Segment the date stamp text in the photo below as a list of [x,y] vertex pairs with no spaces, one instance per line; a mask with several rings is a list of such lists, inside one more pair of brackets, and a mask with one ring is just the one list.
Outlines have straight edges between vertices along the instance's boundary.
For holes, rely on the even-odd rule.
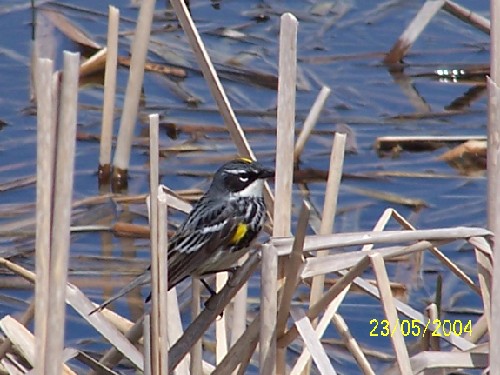
[[465,321],[460,320],[440,319],[428,320],[425,322],[413,319],[398,319],[395,325],[392,327],[387,319],[380,320],[376,319],[371,319],[369,323],[371,328],[369,335],[373,337],[383,336],[384,337],[393,337],[396,331],[399,330],[404,337],[411,336],[416,337],[420,337],[426,334],[438,337],[448,337],[452,335],[459,336],[467,334],[472,335],[472,324],[471,320]]

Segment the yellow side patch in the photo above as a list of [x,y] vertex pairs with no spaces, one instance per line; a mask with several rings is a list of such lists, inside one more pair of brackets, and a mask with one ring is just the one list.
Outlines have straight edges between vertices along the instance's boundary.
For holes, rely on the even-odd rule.
[[241,157],[237,159],[240,160],[249,164],[252,163],[254,163],[252,162],[254,161],[249,158],[244,157]]
[[243,223],[239,223],[237,227],[235,232],[230,241],[231,244],[238,244],[238,242],[240,242],[247,232],[248,228],[249,227],[245,224]]

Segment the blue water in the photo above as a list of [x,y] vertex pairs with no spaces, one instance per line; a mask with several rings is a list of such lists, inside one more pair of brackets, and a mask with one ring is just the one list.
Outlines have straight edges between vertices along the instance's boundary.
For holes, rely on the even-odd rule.
[[[406,1],[386,3],[373,1],[337,1],[326,15],[311,15],[315,2],[289,1],[274,2],[250,1],[222,1],[216,10],[207,0],[192,3],[192,14],[218,70],[242,69],[277,75],[279,15],[286,11],[294,11],[299,21],[298,48],[300,89],[297,93],[297,128],[301,126],[321,87],[327,84],[332,90],[316,128],[325,133],[311,135],[301,159],[300,168],[327,170],[331,143],[337,124],[346,122],[355,132],[358,153],[346,155],[344,173],[360,175],[388,171],[447,174],[447,178],[344,178],[339,198],[339,210],[335,230],[339,232],[369,230],[387,207],[394,207],[420,229],[462,225],[483,227],[486,222],[485,194],[487,181],[481,171],[467,177],[437,158],[447,149],[416,153],[402,151],[399,155],[380,157],[374,149],[375,137],[394,135],[485,135],[487,102],[484,93],[459,115],[396,121],[395,116],[417,114],[418,110],[380,61],[423,3]],[[31,13],[26,2],[0,0],[0,120],[7,124],[0,128],[0,184],[36,174],[36,123],[29,91]],[[467,64],[485,64],[489,62],[488,36],[441,11],[428,26],[405,59],[407,76],[416,92],[433,112],[443,112],[448,105],[473,86],[469,83],[446,84],[427,77],[411,78],[415,74]],[[223,125],[209,92],[181,31],[171,32],[157,31],[152,39],[168,52],[163,56],[150,52],[150,61],[190,68],[186,80],[173,79],[185,90],[202,101],[197,108],[189,107],[158,74],[145,73],[144,105],[140,110],[141,118],[158,111],[169,123]],[[237,151],[225,133],[179,133],[177,139],[171,139],[161,130],[161,147],[168,147],[187,143],[203,149],[192,153],[172,153],[160,160],[163,182],[173,189],[206,188],[210,180],[199,172],[210,173]],[[244,129],[265,129],[267,133],[248,132],[248,139],[260,160],[269,165],[274,164],[276,91],[248,80],[244,82],[223,78],[222,82]],[[86,281],[76,272],[88,268],[101,270],[107,264],[80,263],[83,258],[104,254],[102,233],[87,233],[72,236],[71,276],[94,301],[101,301],[103,287]],[[420,312],[435,292],[435,279],[438,271],[448,280],[454,280],[430,255],[425,255],[422,285],[412,286],[403,263],[389,267],[391,279],[407,285],[406,300]],[[105,43],[107,2],[91,1],[66,1],[68,7],[50,6],[62,13],[100,43]],[[369,303],[375,317],[383,317],[378,302],[362,295],[353,295],[340,310],[361,344],[392,354],[388,340],[366,336],[370,318],[355,306]],[[99,148],[97,142],[77,141],[74,200],[99,195],[96,175]],[[81,88],[79,94],[78,132],[99,136],[103,86],[89,85]],[[144,147],[133,147],[128,195],[142,194],[148,191],[148,153]],[[84,346],[82,339],[101,340],[99,336],[68,308],[67,345],[101,351],[104,345],[91,341]],[[149,252],[147,241],[112,238],[109,256],[147,259]],[[419,211],[361,194],[351,188],[371,189],[424,200],[428,206]],[[0,210],[5,213],[11,209],[7,204],[26,204],[35,202],[34,184],[0,193]],[[143,205],[135,205],[126,217],[127,206],[113,206],[106,216],[111,221],[123,220],[146,225]],[[122,13],[121,32],[133,31],[137,9],[114,0]],[[471,277],[475,273],[473,253],[450,246],[447,254],[460,264],[469,265]],[[320,212],[323,205],[324,181],[307,182],[311,202]],[[165,13],[164,2],[157,3],[155,30],[178,25],[171,17],[171,9]],[[128,71],[121,67],[118,76],[116,108],[121,109]],[[2,237],[0,247],[33,249],[32,241]],[[19,313],[25,309],[25,304],[0,300],[0,315]],[[79,49],[55,30],[56,50],[59,65],[63,49]],[[6,287],[0,293],[23,301],[32,297],[32,291]],[[358,371],[353,362],[339,361],[331,351],[338,372],[351,374]],[[469,0],[461,4],[488,17],[488,3]],[[245,33],[242,40],[215,35],[222,26]],[[131,309],[125,299],[114,305],[117,311],[128,316],[137,314],[137,305]],[[463,306],[481,309],[479,297],[467,294],[462,300]],[[257,22],[253,18],[259,7],[270,8],[267,22]],[[0,227],[17,219],[33,217],[34,211],[12,217],[0,216]],[[449,302],[453,295],[465,289],[464,284],[454,283],[445,296]],[[128,56],[130,40],[122,36],[119,55]],[[134,134],[145,137],[147,124],[140,120]],[[294,202],[298,208],[303,195],[295,185]],[[370,362],[380,370],[387,364],[371,357]],[[34,265],[31,258],[16,259],[30,268]],[[117,287],[127,280],[116,277],[112,286]],[[178,223],[183,216],[173,212],[172,220]],[[73,9],[73,4],[93,12]],[[119,122],[118,112],[114,131],[116,135]],[[478,319],[474,314],[462,318]],[[336,336],[333,329],[326,336]],[[143,264],[133,265],[138,271]],[[258,295],[253,287],[250,294]]]

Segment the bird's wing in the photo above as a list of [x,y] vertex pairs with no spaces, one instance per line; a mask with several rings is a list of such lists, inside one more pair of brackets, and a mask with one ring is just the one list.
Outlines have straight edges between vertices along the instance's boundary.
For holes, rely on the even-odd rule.
[[[201,212],[206,205],[196,205],[186,220],[169,242],[168,259],[168,267],[169,289],[190,275],[206,261],[219,247],[227,245],[235,233],[238,222],[227,202],[209,202],[210,211],[208,215]],[[90,314],[103,309],[116,300],[137,287],[151,283],[151,270],[149,266],[143,273],[93,310]]]
[[[197,269],[212,256],[217,249],[228,245],[228,244],[235,233],[239,222],[228,202],[219,202],[211,205],[210,214],[197,215],[194,211],[190,216],[186,222],[176,233],[172,238],[169,244],[168,263],[169,288],[174,286],[185,278],[196,272]],[[198,220],[189,220],[194,217],[203,218]]]
[[103,309],[116,300],[121,297],[128,293],[137,287],[147,284],[151,283],[151,271],[149,266],[143,273],[138,276],[131,282],[125,286],[116,293],[111,297],[106,300],[101,304],[93,310],[91,311],[89,315],[93,314],[94,312],[103,310]]

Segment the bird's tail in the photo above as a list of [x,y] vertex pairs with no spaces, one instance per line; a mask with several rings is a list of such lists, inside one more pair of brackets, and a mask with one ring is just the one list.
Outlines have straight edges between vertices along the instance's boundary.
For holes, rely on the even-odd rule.
[[150,267],[142,273],[142,274],[138,276],[131,282],[124,287],[111,297],[109,298],[93,310],[91,311],[89,315],[102,310],[114,301],[128,293],[137,287],[151,282],[151,274]]

